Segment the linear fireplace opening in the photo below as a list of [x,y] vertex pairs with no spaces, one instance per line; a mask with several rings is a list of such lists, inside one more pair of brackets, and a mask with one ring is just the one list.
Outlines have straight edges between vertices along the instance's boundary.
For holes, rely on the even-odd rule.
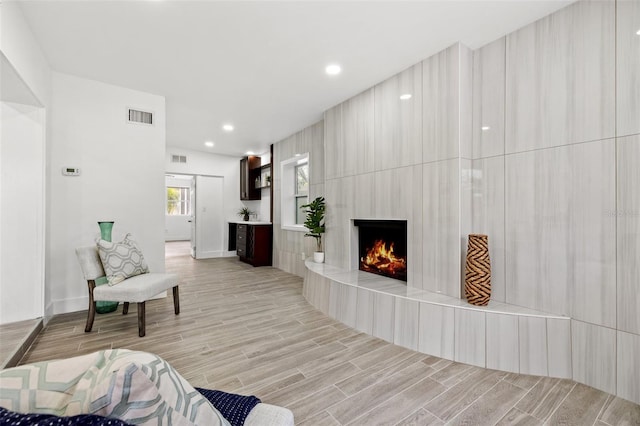
[[354,225],[358,227],[358,258],[359,270],[376,274],[407,282],[407,220],[386,220],[354,219]]

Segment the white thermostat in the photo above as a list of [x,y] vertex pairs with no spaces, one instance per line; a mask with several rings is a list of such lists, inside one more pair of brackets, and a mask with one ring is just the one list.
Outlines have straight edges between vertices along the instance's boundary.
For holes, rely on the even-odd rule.
[[80,168],[64,167],[62,169],[62,174],[66,176],[79,176],[80,174]]

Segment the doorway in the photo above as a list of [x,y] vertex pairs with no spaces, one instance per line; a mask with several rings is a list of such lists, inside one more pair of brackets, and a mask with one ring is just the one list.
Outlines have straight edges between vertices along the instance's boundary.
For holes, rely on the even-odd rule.
[[165,234],[165,241],[189,241],[191,256],[196,259],[201,259],[221,257],[226,253],[224,249],[224,201],[223,197],[224,185],[224,178],[219,176],[166,174],[166,182],[167,204]]

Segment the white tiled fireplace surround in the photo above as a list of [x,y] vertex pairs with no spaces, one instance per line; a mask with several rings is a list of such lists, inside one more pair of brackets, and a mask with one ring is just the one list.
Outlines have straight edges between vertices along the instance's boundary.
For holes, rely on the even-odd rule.
[[306,261],[308,269],[304,284],[303,295],[317,309],[353,328],[404,347],[443,358],[483,367],[525,374],[568,378],[572,378],[571,361],[571,344],[570,317],[549,314],[518,306],[493,301],[486,307],[476,307],[468,304],[462,299],[415,288],[396,280],[356,270],[345,270],[334,266]]
[[[304,294],[314,306],[351,326],[406,347],[461,362],[522,373],[567,377],[640,404],[640,266],[640,199],[637,188],[640,176],[640,69],[640,0],[577,1],[556,13],[473,50],[458,43],[324,112],[324,120],[274,145],[275,163],[301,152],[310,152],[310,197],[324,195],[327,205],[324,266],[301,261],[301,252],[312,253],[311,243],[299,233],[279,229],[279,176],[274,175],[274,266],[304,276]],[[379,277],[365,277],[350,262],[352,218],[406,218],[408,227],[408,285]],[[488,308],[469,307],[462,297],[462,283],[467,234],[488,234],[492,269],[492,301]],[[409,100],[399,100],[401,94],[413,94]]]
[[[354,224],[358,221],[371,219],[351,219],[349,223],[348,268],[305,261],[306,272],[303,291],[303,295],[312,305],[331,317],[353,328],[395,344],[424,353],[477,366],[517,373],[564,378],[572,378],[570,318],[493,300],[485,307],[472,306],[461,297],[425,290],[411,276],[407,283],[359,270],[359,227]],[[415,261],[419,259],[408,259],[408,265]],[[388,218],[375,218],[384,221]]]

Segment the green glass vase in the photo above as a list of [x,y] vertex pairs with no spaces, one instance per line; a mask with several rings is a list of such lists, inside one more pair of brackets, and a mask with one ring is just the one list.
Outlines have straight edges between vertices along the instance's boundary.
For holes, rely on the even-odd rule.
[[[96,312],[100,314],[108,313],[116,311],[118,306],[118,302],[104,301],[96,301]],[[100,227],[101,239],[105,241],[111,242],[112,235],[113,221],[102,221],[97,223]],[[106,277],[101,277],[95,280],[96,286],[101,285],[106,285],[108,282]]]

